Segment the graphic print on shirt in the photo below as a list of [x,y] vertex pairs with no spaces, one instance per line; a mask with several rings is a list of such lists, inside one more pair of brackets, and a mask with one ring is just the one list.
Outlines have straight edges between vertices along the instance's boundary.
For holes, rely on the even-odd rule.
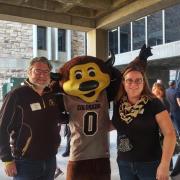
[[[108,157],[109,155],[109,150],[108,145],[109,147],[108,138],[108,125],[109,121],[108,106],[109,105],[107,99],[106,92],[103,91],[95,102],[91,103],[88,103],[84,101],[77,97],[66,95],[64,97],[64,101],[66,109],[69,112],[70,116],[69,124],[71,131],[71,142],[74,146],[71,146],[70,155],[70,159],[73,160],[78,160],[98,158]],[[96,151],[92,150],[96,149]],[[101,144],[101,146],[98,145]]]
[[93,135],[97,132],[98,124],[98,116],[96,112],[90,111],[91,112],[86,112],[83,117],[84,117],[83,126],[83,130],[84,134],[88,136]]

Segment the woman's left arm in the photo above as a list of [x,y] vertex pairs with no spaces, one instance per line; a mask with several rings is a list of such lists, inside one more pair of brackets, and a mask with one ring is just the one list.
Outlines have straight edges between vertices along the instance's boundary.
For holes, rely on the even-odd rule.
[[173,155],[174,150],[176,142],[176,137],[174,128],[168,112],[165,110],[157,114],[156,115],[156,120],[164,137],[163,142],[162,151],[162,155],[160,164],[157,170],[157,179],[164,180],[168,179],[169,173],[169,168],[171,159]]

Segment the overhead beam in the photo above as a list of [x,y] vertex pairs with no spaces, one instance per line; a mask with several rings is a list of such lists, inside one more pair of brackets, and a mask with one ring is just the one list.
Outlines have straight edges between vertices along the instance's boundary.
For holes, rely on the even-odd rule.
[[178,0],[137,0],[115,11],[110,14],[96,20],[96,28],[105,29],[109,29],[121,24],[124,24],[137,19],[146,15],[151,14],[157,11],[168,7],[176,4],[180,3],[180,1]]
[[114,8],[120,8],[136,0],[113,0],[112,7],[111,5],[112,10]]
[[96,10],[91,9],[83,7],[84,8],[80,7],[73,7],[70,11],[69,9],[69,13],[68,11],[67,14],[70,13],[72,15],[79,17],[83,17],[88,18],[95,19],[96,14]]
[[67,3],[71,3],[75,5],[76,6],[84,7],[89,8],[100,10],[106,10],[110,8],[112,4],[111,1],[112,0],[55,0],[57,1],[65,4]]
[[62,11],[63,13],[67,12],[72,9],[74,5],[72,4],[70,4],[66,3],[68,4],[63,4],[63,7],[62,5],[60,9],[59,7],[59,11]]
[[84,32],[89,31],[95,28],[95,23],[92,19],[73,16],[61,13],[49,12],[38,9],[38,10],[26,7],[22,7],[0,3],[0,20],[16,21],[24,23],[35,24],[45,26],[49,26],[75,30],[84,31]]

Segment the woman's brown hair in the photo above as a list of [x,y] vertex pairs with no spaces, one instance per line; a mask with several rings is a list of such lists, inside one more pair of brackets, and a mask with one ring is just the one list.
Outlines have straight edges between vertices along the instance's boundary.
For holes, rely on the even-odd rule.
[[155,82],[152,87],[152,91],[154,87],[155,88],[161,93],[161,97],[164,98],[165,98],[166,94],[165,95],[165,90],[164,86],[160,83]]

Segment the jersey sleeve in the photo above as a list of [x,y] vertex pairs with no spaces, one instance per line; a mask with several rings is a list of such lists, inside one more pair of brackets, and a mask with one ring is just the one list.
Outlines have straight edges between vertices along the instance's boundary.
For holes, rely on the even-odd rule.
[[119,114],[118,110],[119,104],[118,102],[114,101],[113,106],[113,110],[112,123],[114,127],[115,127],[118,131],[120,127],[118,126],[120,126],[119,123],[120,125],[119,120]]
[[117,95],[119,88],[122,78],[122,76],[119,70],[114,67],[114,68],[111,69],[111,78],[110,85],[108,86],[106,90],[107,90],[107,94],[108,100],[109,102],[114,100]]

